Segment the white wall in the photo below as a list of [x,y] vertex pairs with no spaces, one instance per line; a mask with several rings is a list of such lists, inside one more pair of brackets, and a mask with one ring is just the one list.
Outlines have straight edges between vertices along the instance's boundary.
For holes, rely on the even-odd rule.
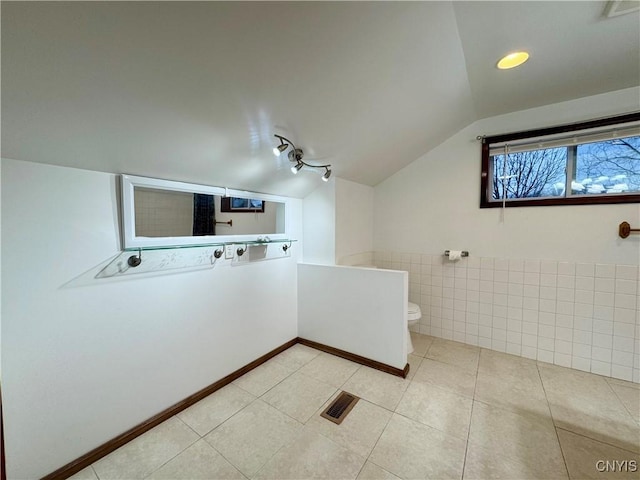
[[[640,225],[640,204],[624,204],[506,208],[503,223],[500,209],[479,209],[481,156],[477,135],[492,135],[580,121],[629,112],[639,108],[640,87],[481,120],[464,129],[374,188],[374,243],[376,264],[380,267],[409,271],[410,300],[420,304],[423,314],[418,328],[420,332],[617,378],[640,382],[640,289],[638,285],[640,258],[640,234],[622,240],[618,235],[618,224],[626,219],[632,226]],[[468,250],[471,256],[454,264],[443,259],[445,249]]]
[[373,251],[373,213],[374,191],[373,187],[363,185],[336,177],[336,212],[335,216],[336,242],[336,264],[348,264],[347,257]]
[[407,364],[407,313],[408,277],[406,272],[337,266],[298,264],[298,329],[300,337],[347,351],[401,369]]
[[[292,258],[264,262],[238,267],[227,267],[163,275],[133,275],[117,280],[93,280],[78,287],[68,282],[82,275],[92,278],[120,249],[115,175],[9,160],[2,160],[2,284],[3,398],[8,476],[12,478],[39,478],[273,349],[297,336],[297,260],[300,255],[299,243],[294,243]],[[294,214],[293,238],[301,239],[301,201],[291,201]]]
[[618,224],[625,220],[634,225],[640,224],[640,206],[636,204],[533,207],[508,208],[502,223],[500,209],[480,209],[480,144],[475,137],[479,135],[490,135],[573,122],[628,112],[639,109],[640,87],[552,105],[481,120],[462,130],[437,147],[375,187],[374,242],[375,249],[423,253],[436,253],[449,249],[464,249],[479,257],[507,257],[621,264],[638,264],[640,257],[640,235],[622,240],[617,236]]
[[335,223],[336,215],[336,190],[335,179],[331,179],[328,183],[321,182],[317,189],[303,199],[303,235],[305,239],[303,250],[304,262],[332,265],[335,263],[336,251],[335,241],[336,237],[336,227]]

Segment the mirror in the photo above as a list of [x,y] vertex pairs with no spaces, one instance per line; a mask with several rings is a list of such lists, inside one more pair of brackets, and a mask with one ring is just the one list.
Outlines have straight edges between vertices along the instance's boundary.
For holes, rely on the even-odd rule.
[[192,245],[200,244],[255,240],[257,236],[268,235],[271,239],[286,238],[286,199],[273,196],[206,186],[122,175],[122,198],[125,248]]

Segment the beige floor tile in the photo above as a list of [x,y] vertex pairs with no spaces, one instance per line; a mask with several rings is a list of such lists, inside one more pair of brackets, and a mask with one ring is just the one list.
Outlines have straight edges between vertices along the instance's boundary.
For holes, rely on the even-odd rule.
[[400,400],[409,383],[406,379],[363,366],[343,385],[342,389],[368,401],[387,409],[393,411]]
[[96,474],[91,466],[89,466],[80,471],[67,479],[68,480],[98,480],[98,478]]
[[273,358],[273,360],[286,366],[291,369],[296,370],[308,363],[321,353],[320,351],[301,344],[296,344]]
[[246,478],[204,440],[200,440],[191,446],[157,470],[147,478],[151,480],[198,480],[221,479],[229,480],[236,479],[242,480]]
[[247,477],[251,477],[284,445],[294,440],[302,430],[303,425],[262,401],[258,399],[203,438]]
[[353,451],[364,458],[368,457],[391,417],[392,412],[360,398],[355,406],[339,426],[319,415],[336,398],[336,394],[316,412],[307,423],[308,427],[321,434],[338,444]]
[[229,384],[188,408],[179,413],[178,417],[201,436],[205,435],[230,417],[253,401],[255,397],[244,390],[232,384]]
[[496,406],[508,409],[517,413],[527,413],[539,415],[546,417],[550,417],[550,411],[541,381],[538,376],[534,381],[524,374],[522,378],[510,377],[500,377],[482,372],[478,372],[475,394],[475,399]]
[[101,480],[112,479],[139,479],[144,478],[198,440],[199,436],[192,430],[176,417],[173,417],[133,440],[117,450],[99,460],[92,465],[96,473]]
[[321,353],[300,369],[301,373],[327,384],[332,385],[338,388],[344,384],[360,367],[360,365],[345,359],[326,353]]
[[599,472],[598,467],[602,469],[607,468],[606,464],[597,465],[598,461],[620,462],[633,461],[640,469],[640,455],[632,453],[562,429],[558,429],[557,431],[567,467],[571,479],[602,479],[606,478],[625,479],[640,479],[640,474],[638,470],[631,472],[628,468],[621,468],[623,464],[613,464],[613,468],[619,468],[617,472]]
[[397,413],[424,424],[454,436],[467,440],[473,400],[429,383],[412,382],[405,393],[396,409]]
[[452,365],[428,359],[424,359],[413,378],[414,383],[416,381],[432,383],[446,389],[468,397],[473,398],[476,380],[476,375],[468,371]]
[[640,423],[640,390],[614,383],[610,385],[622,403],[630,414],[636,421],[638,423]]
[[491,480],[495,479],[508,480],[538,480],[542,479],[549,480],[566,480],[568,476],[564,464],[547,465],[544,458],[532,458],[527,456],[515,459],[508,457],[496,449],[490,447],[486,448],[470,442],[467,449],[463,476],[463,480]]
[[413,355],[421,357],[424,357],[432,343],[434,339],[434,337],[429,336],[413,332],[410,332],[412,343],[414,347]]
[[303,433],[293,442],[281,449],[258,473],[254,478],[259,479],[291,480],[308,479],[355,479],[365,462],[365,458],[360,456],[349,450],[340,446],[323,436],[309,429],[305,429]]
[[619,385],[625,387],[631,388],[635,388],[636,390],[640,390],[640,384],[624,380],[613,378],[608,378],[608,377],[604,379],[610,384],[613,385]]
[[425,358],[453,365],[466,370],[474,374],[477,372],[479,358],[480,352],[480,348],[473,346],[438,338],[435,338],[425,356]]
[[398,477],[376,465],[369,461],[367,461],[361,470],[356,480],[399,480],[399,477]]
[[[525,465],[529,471],[534,471],[541,478],[548,474],[553,475],[557,472],[562,472],[564,468],[563,458],[552,421],[548,416],[542,416],[531,414],[520,415],[507,410],[482,403],[474,400],[469,437],[469,443],[491,451],[497,455],[505,457],[518,465]],[[500,463],[498,458],[495,463]]]
[[540,383],[540,376],[538,372],[537,363],[533,360],[504,353],[485,349],[481,349],[479,362],[478,373],[489,374],[497,377],[521,380],[526,379],[531,381]]
[[550,365],[539,364],[539,369],[555,425],[561,428],[628,450],[640,452],[640,427],[636,422],[602,376]]
[[411,380],[415,375],[415,374],[423,360],[423,357],[418,356],[411,354],[409,355],[408,356],[407,362],[410,365],[409,372],[406,378],[407,380]]
[[304,423],[338,390],[334,386],[318,381],[299,372],[295,372],[260,398],[280,411],[303,423]]
[[465,441],[399,415],[395,413],[370,456],[369,460],[384,469],[402,478],[453,479],[461,479],[466,445]]
[[281,363],[272,359],[252,370],[234,381],[233,384],[258,397],[262,395],[293,373],[296,369],[289,368]]

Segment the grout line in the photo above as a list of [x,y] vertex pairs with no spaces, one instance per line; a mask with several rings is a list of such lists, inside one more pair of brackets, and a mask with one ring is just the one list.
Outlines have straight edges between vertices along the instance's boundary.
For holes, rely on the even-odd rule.
[[633,451],[619,446],[620,445],[615,445],[589,436],[581,433],[575,432],[564,427],[554,427],[558,430],[562,430],[577,436],[583,437],[598,443],[612,447],[634,455],[638,455],[638,452]]
[[[605,377],[605,383],[607,384],[609,388],[613,393],[615,397],[616,398],[617,398],[624,411],[628,413],[632,420],[633,420],[634,424],[638,424],[638,419],[634,417],[630,410],[628,409],[618,394],[610,383],[610,382],[606,380],[607,377]],[[639,397],[640,396],[640,392],[638,392]],[[622,387],[625,388],[631,388],[629,387]]]
[[558,433],[558,428],[555,421],[550,405],[546,390],[538,364],[536,363],[536,369],[541,382],[547,405],[554,429],[554,431],[563,460],[568,478],[571,478],[569,472],[567,462],[565,456],[564,450],[562,447]]
[[464,474],[465,470],[469,444],[471,425],[473,417],[473,413],[474,409],[476,392],[477,388],[477,381],[479,370],[479,366],[483,348],[480,349],[478,356],[478,363],[476,369],[475,379],[474,386],[474,393],[473,391],[471,410],[469,418],[469,424],[467,432],[467,437],[465,447],[465,452],[462,467],[462,472],[461,476],[464,480]]
[[89,467],[94,474],[97,479],[100,480],[100,478],[97,473],[93,467],[93,464],[89,465]]

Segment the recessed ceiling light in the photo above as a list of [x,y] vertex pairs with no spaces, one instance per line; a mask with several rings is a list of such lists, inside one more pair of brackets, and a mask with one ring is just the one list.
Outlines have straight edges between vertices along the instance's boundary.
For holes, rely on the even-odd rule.
[[510,69],[518,66],[522,64],[528,60],[529,56],[527,52],[522,51],[518,52],[511,53],[503,57],[497,64],[497,69]]

